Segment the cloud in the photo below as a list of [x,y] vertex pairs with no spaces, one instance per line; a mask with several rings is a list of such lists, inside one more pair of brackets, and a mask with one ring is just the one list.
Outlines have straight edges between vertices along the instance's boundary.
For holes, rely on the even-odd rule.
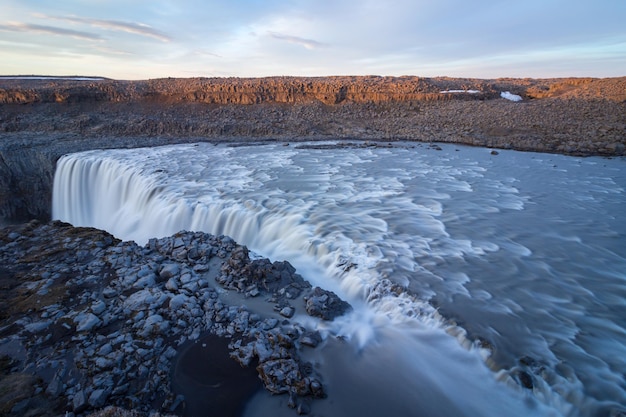
[[[623,17],[626,12],[626,1],[608,1],[600,8],[589,0],[531,0],[513,3],[500,0],[479,0],[472,2],[445,0],[430,2],[423,0],[301,0],[289,2],[278,0],[245,0],[226,2],[214,0],[116,0],[47,2],[31,0],[0,0],[0,47],[12,51],[11,59],[0,59],[0,72],[14,72],[18,56],[26,74],[44,56],[55,54],[61,72],[99,73],[106,67],[107,76],[138,78],[188,74],[181,71],[194,71],[201,75],[254,76],[283,74],[304,75],[365,74],[396,75],[408,74],[494,77],[515,75],[524,76],[615,76],[625,74]],[[67,68],[79,68],[70,71],[61,67],[62,59],[67,59]],[[87,62],[94,67],[91,71],[81,70]]]
[[0,26],[0,31],[24,32],[28,32],[45,34],[63,36],[68,36],[79,39],[88,40],[101,40],[102,36],[92,33],[62,28],[44,25],[22,23],[18,22],[11,22]]
[[188,56],[206,57],[223,58],[223,56],[203,49],[198,49],[191,51]]
[[112,56],[131,56],[136,54],[126,51],[112,48],[103,46],[96,46],[94,49],[100,52],[105,55]]
[[270,31],[267,32],[272,38],[284,41],[302,46],[307,49],[311,50],[316,49],[327,47],[328,45],[324,43],[309,39],[288,35]]
[[74,16],[50,16],[40,15],[40,17],[73,23],[90,25],[91,26],[107,30],[125,32],[156,39],[162,42],[171,42],[172,38],[168,35],[162,32],[157,30],[146,24],[122,21],[78,17]]

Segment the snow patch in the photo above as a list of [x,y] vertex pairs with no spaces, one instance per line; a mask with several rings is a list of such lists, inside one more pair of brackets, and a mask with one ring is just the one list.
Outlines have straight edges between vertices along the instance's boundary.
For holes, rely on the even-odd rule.
[[504,91],[506,92],[501,92],[500,96],[505,99],[516,102],[522,101],[522,97],[518,95],[510,93],[509,91]]

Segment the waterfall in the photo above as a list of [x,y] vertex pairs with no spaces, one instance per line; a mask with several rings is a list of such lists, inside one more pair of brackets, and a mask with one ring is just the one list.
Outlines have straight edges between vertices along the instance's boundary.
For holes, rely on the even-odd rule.
[[[493,372],[484,364],[488,353],[469,340],[465,330],[442,317],[429,300],[436,295],[452,306],[457,295],[482,305],[486,314],[499,314],[508,319],[517,315],[518,301],[508,299],[507,282],[496,281],[503,289],[484,287],[468,291],[468,284],[478,280],[465,270],[467,261],[492,256],[507,264],[506,273],[514,273],[520,261],[533,256],[535,251],[515,241],[518,231],[499,237],[490,223],[496,214],[525,211],[528,199],[519,193],[515,177],[484,178],[486,169],[474,161],[454,160],[454,152],[439,154],[435,162],[414,152],[399,155],[373,151],[309,154],[278,146],[248,151],[208,145],[181,145],[168,147],[130,150],[92,151],[63,156],[58,162],[53,192],[53,217],[79,226],[101,227],[121,239],[145,243],[151,238],[167,236],[182,230],[199,231],[230,236],[256,253],[274,260],[287,260],[311,283],[333,291],[353,304],[354,312],[331,323],[322,323],[303,316],[294,318],[331,335],[341,336],[353,343],[359,356],[374,372],[385,373],[380,367],[380,354],[390,359],[388,384],[398,375],[406,385],[401,390],[408,398],[422,391],[419,401],[446,403],[431,415],[577,415],[573,410],[589,401],[580,395],[580,384],[555,375],[552,384],[560,385],[561,395],[545,382],[534,387],[536,398],[523,394],[513,383],[509,372]],[[519,341],[536,350],[544,349],[547,359],[559,361],[539,332]],[[387,168],[373,174],[361,167],[383,157],[388,157]],[[467,222],[470,226],[454,234],[449,227]],[[336,375],[335,380],[350,384],[348,377]],[[485,407],[483,397],[497,398]],[[545,312],[544,305],[538,303],[537,314]],[[553,327],[547,326],[546,334],[552,338]],[[505,215],[500,227],[511,224]],[[583,241],[572,239],[572,246]]]

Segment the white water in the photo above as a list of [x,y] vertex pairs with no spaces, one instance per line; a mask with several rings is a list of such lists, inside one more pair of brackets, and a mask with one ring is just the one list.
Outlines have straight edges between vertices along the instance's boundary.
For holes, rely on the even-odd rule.
[[[553,415],[581,416],[604,415],[626,403],[626,277],[624,209],[626,181],[624,160],[587,159],[504,151],[493,157],[488,150],[445,146],[440,152],[418,146],[392,149],[301,150],[279,145],[233,148],[201,144],[130,150],[93,151],[67,156],[59,161],[54,187],[53,216],[78,226],[93,226],[141,243],[185,229],[229,235],[258,253],[276,260],[287,259],[312,283],[334,291],[355,305],[354,313],[329,326],[301,316],[303,322],[350,339],[356,353],[340,362],[325,356],[316,359],[333,376],[326,383],[345,400],[334,400],[323,415],[350,415],[345,407],[353,407],[356,395],[364,410],[353,415],[387,414],[492,416]],[[512,379],[521,368],[533,374],[535,389],[521,389]],[[495,348],[491,358],[471,342],[481,338]],[[530,356],[540,365],[525,369],[518,359]],[[357,371],[344,363],[362,363]],[[392,292],[394,283],[406,290]]]

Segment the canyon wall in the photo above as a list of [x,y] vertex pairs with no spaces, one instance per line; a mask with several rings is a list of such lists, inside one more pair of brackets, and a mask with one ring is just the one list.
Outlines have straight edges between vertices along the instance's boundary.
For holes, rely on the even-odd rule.
[[[620,101],[626,100],[626,78],[605,79],[583,78],[543,79],[498,79],[492,80],[439,77],[435,78],[413,77],[339,76],[335,77],[280,77],[258,78],[200,78],[178,79],[173,78],[136,81],[121,81],[104,79],[92,81],[79,81],[63,79],[23,80],[0,79],[0,104],[154,101],[164,103],[197,102],[211,104],[309,103],[316,102],[332,105],[346,102],[355,103],[378,103],[479,98],[484,99],[498,98],[501,91],[509,91],[525,98],[570,97],[598,98]],[[474,94],[441,94],[441,91],[478,91]]]
[[[276,77],[257,79],[253,78],[173,79],[160,79],[140,81],[124,81],[106,80],[86,82],[77,82],[69,80],[39,80],[27,88],[23,82],[17,82],[0,90],[0,104],[103,102],[140,101],[167,103],[196,102],[211,104],[309,103],[316,102],[332,105],[344,102],[365,103],[396,102],[418,100],[440,100],[451,99],[450,95],[443,95],[439,92],[447,89],[446,85],[452,85],[444,79],[434,82],[430,79],[415,77],[332,77],[316,78]],[[494,97],[497,93],[493,84],[477,80],[467,80],[461,88],[481,89],[481,96]],[[520,90],[517,86],[504,82],[505,88]],[[453,83],[455,89],[459,83]]]

